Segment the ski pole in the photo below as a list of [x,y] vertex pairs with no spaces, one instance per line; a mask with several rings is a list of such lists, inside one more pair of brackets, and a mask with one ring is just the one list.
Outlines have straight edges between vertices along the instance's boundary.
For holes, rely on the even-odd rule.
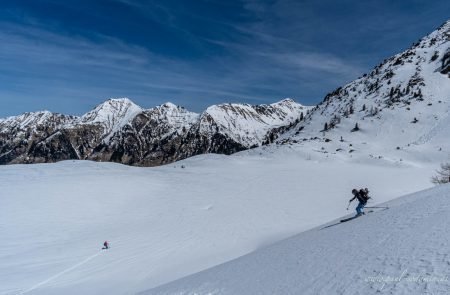
[[347,210],[349,210],[349,207],[351,202],[349,201],[348,205],[346,209]]
[[379,208],[386,209],[390,207],[385,206],[370,206],[368,207],[364,207],[367,208]]

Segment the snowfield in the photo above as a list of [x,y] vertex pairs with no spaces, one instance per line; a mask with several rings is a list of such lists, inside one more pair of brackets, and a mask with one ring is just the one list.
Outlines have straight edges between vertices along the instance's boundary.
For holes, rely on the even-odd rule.
[[448,247],[450,240],[450,227],[447,220],[450,215],[450,184],[410,195],[388,203],[390,209],[375,212],[342,224],[338,220],[296,236],[214,268],[141,294],[310,294],[447,294],[450,289],[450,254]]
[[[260,148],[228,156],[204,155],[156,168],[139,168],[110,163],[97,163],[86,161],[68,161],[50,164],[0,166],[0,237],[0,294],[136,294],[231,260],[350,213],[346,209],[352,187],[369,187],[373,198],[372,205],[432,186],[430,180],[438,163],[446,157],[442,152],[427,152],[427,158],[407,154],[402,162],[394,157],[372,158],[366,154],[340,155],[307,150],[299,145]],[[434,272],[443,270],[437,260],[445,258],[445,250],[429,255],[433,249],[422,243],[426,237],[435,239],[429,242],[437,247],[446,241],[444,225],[448,206],[438,197],[447,192],[441,187],[435,197],[433,191],[420,194],[431,195],[429,203],[420,202],[403,212],[401,207],[378,213],[321,231],[314,230],[286,241],[287,248],[280,244],[245,257],[243,269],[235,270],[232,263],[216,269],[220,274],[215,281],[207,273],[158,289],[159,293],[181,292],[188,294],[226,293],[233,294],[280,293],[293,294],[286,288],[293,283],[293,291],[303,289],[313,294],[334,288],[367,287],[360,279],[371,274],[369,266],[359,274],[362,262],[374,261],[373,270],[396,274],[399,267],[408,267],[409,271]],[[252,258],[272,250],[264,260],[250,262]],[[100,251],[104,240],[110,241],[111,249]],[[401,233],[405,230],[405,247],[400,247]],[[355,251],[361,244],[370,247],[362,252]],[[229,286],[235,280],[242,280],[234,289]],[[427,226],[436,227],[436,231],[425,231]],[[441,223],[434,225],[432,215]],[[255,289],[244,292],[251,284]],[[404,253],[416,254],[412,259]]]

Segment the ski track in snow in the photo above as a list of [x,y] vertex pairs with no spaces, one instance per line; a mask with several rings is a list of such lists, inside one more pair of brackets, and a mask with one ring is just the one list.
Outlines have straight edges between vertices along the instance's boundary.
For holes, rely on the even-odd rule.
[[[443,136],[441,137],[448,137],[448,129],[450,125],[450,108],[449,106],[445,113],[445,117],[440,120],[425,134],[421,136],[415,141],[411,144],[421,145],[419,144],[425,144],[438,135],[439,135],[444,132]],[[445,131],[447,134],[444,133]]]
[[99,252],[74,265],[47,279],[25,290],[18,293],[16,295],[20,295],[28,293],[46,284],[71,271],[85,264],[91,260],[99,256],[102,252],[102,251]]

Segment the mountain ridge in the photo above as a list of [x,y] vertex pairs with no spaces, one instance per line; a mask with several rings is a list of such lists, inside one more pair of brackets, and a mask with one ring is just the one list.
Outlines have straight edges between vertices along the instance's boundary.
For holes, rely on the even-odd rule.
[[308,108],[288,99],[270,105],[224,104],[211,106],[201,114],[191,112],[170,102],[148,109],[144,109],[134,103],[127,97],[107,100],[82,116],[72,116],[42,111],[14,116],[0,120],[0,164],[53,162],[70,159],[85,159],[101,161],[110,161],[139,166],[152,166],[165,164],[194,155],[211,152],[229,154],[268,143],[282,131],[280,127],[287,128],[293,125]]
[[450,66],[450,20],[436,30],[421,39],[406,50],[383,61],[367,74],[327,94],[321,102],[311,110],[304,120],[278,139],[279,144],[293,144],[301,142],[328,153],[351,153],[360,151],[368,146],[378,146],[378,152],[394,149],[408,151],[412,151],[417,144],[433,144],[437,150],[448,151],[441,139],[450,135],[442,126],[449,120],[450,112],[450,76],[446,68]]
[[450,152],[442,139],[450,136],[450,132],[445,127],[450,117],[450,20],[406,50],[386,59],[367,74],[328,93],[319,104],[313,107],[306,107],[289,99],[266,105],[235,104],[231,103],[211,106],[201,113],[194,113],[169,102],[150,109],[142,109],[127,98],[109,99],[81,117],[69,116],[45,112],[29,113],[0,120],[0,164],[52,162],[69,159],[86,159],[100,161],[112,161],[130,165],[153,166],[165,164],[203,153],[214,153],[229,154],[273,143],[280,145],[293,144],[324,153],[337,154],[357,153],[370,146],[372,156],[394,149],[407,153],[413,152],[416,145],[431,144],[438,152]]

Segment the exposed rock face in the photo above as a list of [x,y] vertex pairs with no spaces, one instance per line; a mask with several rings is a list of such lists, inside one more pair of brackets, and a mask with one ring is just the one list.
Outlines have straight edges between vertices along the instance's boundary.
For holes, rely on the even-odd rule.
[[161,165],[203,153],[218,153],[229,154],[271,142],[283,131],[298,121],[307,108],[289,99],[284,100],[274,104],[254,106],[243,104],[227,104],[211,106],[202,114],[193,113],[169,103],[147,110],[141,108],[125,97],[125,99],[110,99],[81,117],[69,116],[47,112],[28,113],[0,120],[0,164],[53,162],[70,159],[86,159],[98,161],[113,161],[130,165],[147,166]]

